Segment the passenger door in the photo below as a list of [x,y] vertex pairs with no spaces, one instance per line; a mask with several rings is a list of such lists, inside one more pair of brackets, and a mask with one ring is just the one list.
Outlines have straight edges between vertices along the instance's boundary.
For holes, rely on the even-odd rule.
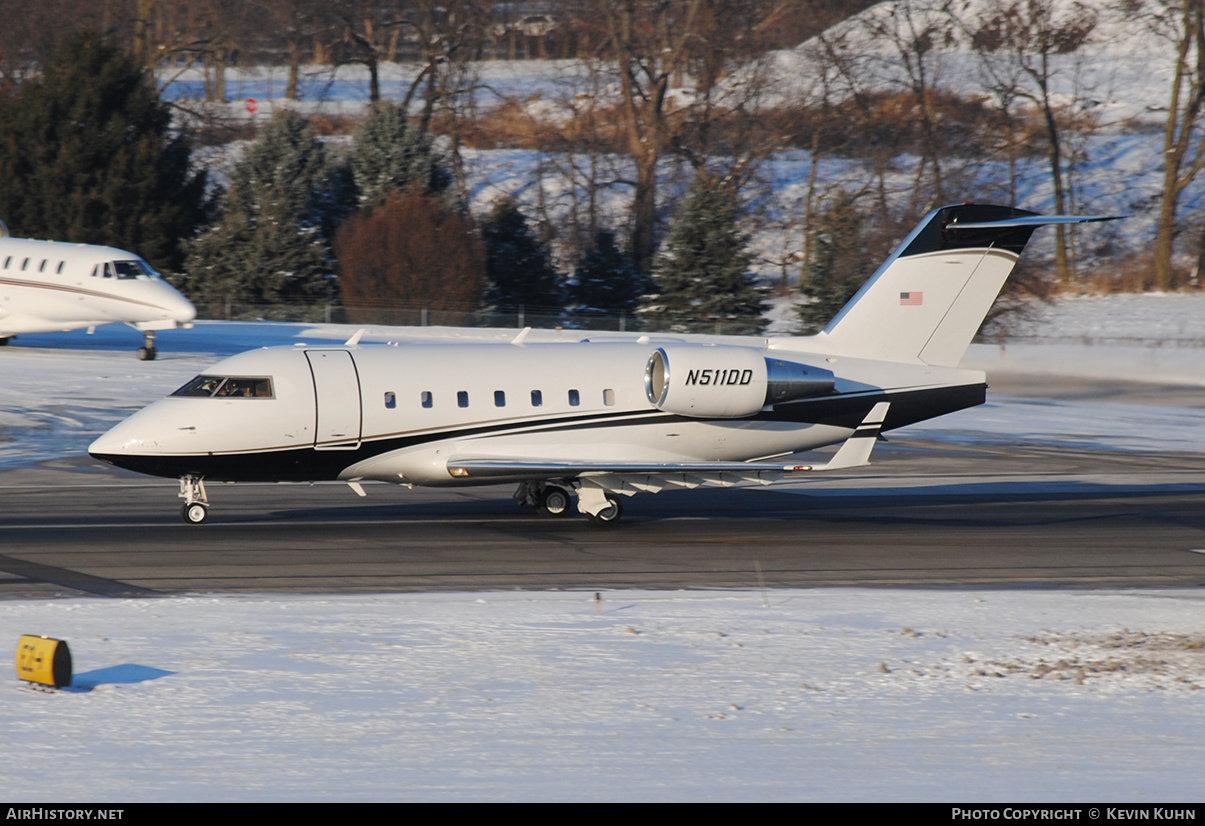
[[353,450],[360,446],[362,420],[362,405],[359,378],[351,352],[343,350],[306,350],[313,377],[317,410],[314,446],[316,450]]

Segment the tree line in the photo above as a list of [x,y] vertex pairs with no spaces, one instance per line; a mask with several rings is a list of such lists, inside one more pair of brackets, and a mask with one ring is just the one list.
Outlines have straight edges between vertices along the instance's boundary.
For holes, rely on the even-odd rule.
[[[526,5],[447,2],[171,2],[164,0],[81,2],[57,21],[53,0],[0,31],[0,139],[15,150],[0,158],[0,210],[16,232],[40,234],[34,214],[68,215],[71,237],[132,245],[208,303],[330,304],[333,298],[368,309],[394,295],[424,306],[437,294],[466,313],[520,307],[630,313],[653,324],[683,326],[759,313],[763,295],[749,277],[748,221],[778,221],[784,238],[781,253],[756,263],[801,284],[804,326],[820,326],[923,212],[989,189],[1015,203],[1020,169],[1044,163],[1055,210],[1081,210],[1082,176],[1093,136],[1110,127],[1078,61],[1121,19],[1166,43],[1172,79],[1162,111],[1164,183],[1155,203],[1135,205],[1158,215],[1154,247],[1122,275],[1131,287],[1175,288],[1195,278],[1205,246],[1180,204],[1202,165],[1201,109],[1205,94],[1201,0],[1131,0],[1105,8],[1047,0],[982,0],[973,16],[951,0],[887,4],[832,28],[867,2],[683,0],[565,0]],[[305,118],[283,113],[262,130],[223,188],[215,190],[186,158],[188,143],[161,103],[139,128],[162,144],[163,177],[146,169],[64,175],[50,147],[84,158],[86,147],[32,137],[47,100],[85,94],[104,72],[76,67],[82,77],[50,91],[70,49],[58,48],[64,28],[87,25],[141,77],[142,96],[155,100],[152,78],[169,79],[173,68],[202,63],[212,72],[211,94],[221,98],[222,66],[256,63],[289,66],[356,63],[368,67],[372,112],[356,127],[347,153],[334,153]],[[468,213],[462,152],[487,145],[539,149],[541,172],[563,181],[557,215],[546,205],[501,200],[477,219]],[[555,122],[528,115],[519,99],[481,110],[480,61],[517,57],[575,57]],[[774,216],[763,211],[764,167],[783,149],[805,149],[812,163],[798,203]],[[1093,248],[1059,230],[1051,278],[1018,278],[1020,287],[1076,286]],[[797,55],[809,64],[806,80],[784,97],[774,50],[817,34]],[[405,59],[414,74],[403,101],[379,102],[378,69],[383,62]],[[949,55],[957,42],[974,58],[975,92],[951,92]],[[816,175],[824,160],[846,160],[861,172],[835,184]],[[149,156],[97,142],[93,161]],[[38,191],[61,192],[65,210],[35,206]],[[123,199],[138,233],[104,207]],[[606,205],[614,191],[630,196],[622,215]],[[138,181],[142,187],[118,195],[119,181]]]
[[[716,322],[715,314],[674,296],[679,284],[653,297],[658,283],[639,271],[610,229],[600,229],[569,274],[557,271],[545,244],[515,200],[501,197],[479,223],[471,215],[435,142],[394,104],[378,101],[355,129],[349,152],[333,154],[304,117],[285,109],[260,130],[219,188],[206,187],[206,171],[195,171],[188,137],[171,129],[169,113],[146,74],[127,53],[92,34],[73,36],[43,72],[0,100],[0,208],[14,234],[117,246],[136,250],[214,316],[321,319],[333,304],[352,322],[386,321],[398,302],[444,310],[444,323],[463,323],[486,316],[509,320],[517,307],[556,318],[568,311],[581,318],[630,314],[634,327],[643,302],[646,320],[664,316],[664,326]],[[735,226],[736,204],[731,188],[702,174],[688,202],[712,223],[717,203],[724,211],[718,233],[690,241],[693,280],[707,269],[700,253],[712,245],[720,264],[711,278],[726,279],[725,292],[754,295],[751,312],[724,312],[730,332],[757,328],[760,308]],[[666,258],[665,273],[677,273],[683,259]],[[667,245],[672,250],[686,231],[676,228]]]

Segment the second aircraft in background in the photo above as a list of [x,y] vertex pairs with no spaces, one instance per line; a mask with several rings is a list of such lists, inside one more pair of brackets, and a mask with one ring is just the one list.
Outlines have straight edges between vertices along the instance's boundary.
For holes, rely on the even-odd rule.
[[156,357],[155,332],[191,326],[197,312],[191,302],[161,278],[145,261],[130,252],[103,246],[9,238],[0,223],[0,347],[17,334],[67,331],[123,322],[145,334],[139,357],[147,361]]

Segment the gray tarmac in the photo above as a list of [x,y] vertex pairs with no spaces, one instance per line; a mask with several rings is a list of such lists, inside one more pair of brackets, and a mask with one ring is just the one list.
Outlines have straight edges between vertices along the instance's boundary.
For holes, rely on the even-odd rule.
[[141,597],[205,593],[361,593],[434,590],[820,587],[843,586],[956,587],[1194,587],[1205,583],[1205,457],[1194,455],[1107,453],[1014,445],[967,448],[903,440],[877,448],[872,468],[766,488],[677,491],[628,499],[622,524],[601,530],[580,517],[543,518],[511,501],[509,487],[414,491],[383,485],[367,486],[368,498],[359,499],[344,485],[210,485],[210,521],[195,527],[181,522],[175,483],[100,469],[83,460],[0,472],[0,598]]

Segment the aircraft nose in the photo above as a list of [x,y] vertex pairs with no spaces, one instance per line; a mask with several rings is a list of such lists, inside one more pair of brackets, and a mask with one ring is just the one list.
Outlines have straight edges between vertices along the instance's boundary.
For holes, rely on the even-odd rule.
[[113,466],[151,475],[171,477],[180,475],[177,458],[173,458],[175,448],[179,446],[174,439],[175,431],[184,429],[173,427],[170,415],[165,419],[162,409],[153,403],[112,428],[89,444],[88,453],[92,458]]
[[130,453],[144,453],[146,445],[142,439],[133,436],[123,422],[96,439],[89,445],[88,452],[92,457],[105,461],[110,461],[109,457],[114,457]]
[[179,324],[185,324],[193,321],[196,317],[196,309],[190,300],[170,286],[165,284],[172,295],[168,297],[166,304],[170,318]]

